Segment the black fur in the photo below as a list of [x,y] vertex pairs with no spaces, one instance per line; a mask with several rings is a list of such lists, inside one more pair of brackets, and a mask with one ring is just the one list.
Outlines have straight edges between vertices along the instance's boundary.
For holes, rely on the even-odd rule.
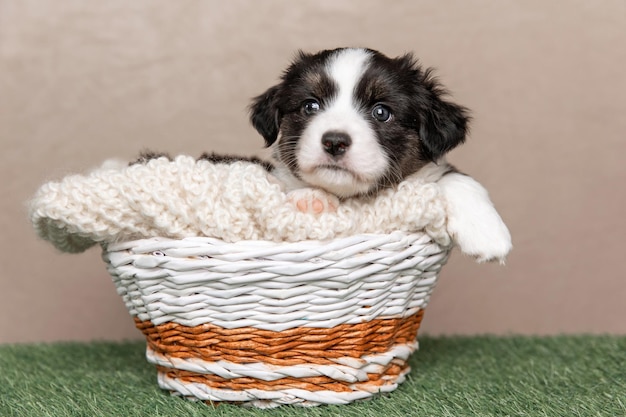
[[[269,172],[274,168],[272,164],[256,157],[249,157],[233,155],[225,155],[213,153],[208,153],[204,152],[197,160],[205,160],[217,164],[230,164],[241,161],[252,163],[260,165]],[[166,153],[150,151],[142,151],[136,160],[129,163],[129,165],[144,164],[153,159],[164,157],[171,161],[171,157]]]
[[225,155],[213,153],[203,153],[197,160],[206,160],[213,163],[218,164],[230,164],[241,161],[248,162],[260,165],[270,172],[274,168],[272,164],[266,161],[260,159],[256,157],[247,157],[235,155]]
[[145,151],[140,152],[139,156],[133,161],[129,163],[129,166],[137,164],[144,164],[153,159],[157,159],[161,157],[164,157],[171,161],[169,154],[162,152],[156,152],[147,150],[143,150]]
[[254,127],[262,136],[265,140],[267,147],[274,143],[278,136],[280,124],[282,118],[282,114],[277,103],[278,97],[281,92],[281,86],[276,86],[269,89],[264,93],[253,99],[253,103],[251,106],[251,122]]

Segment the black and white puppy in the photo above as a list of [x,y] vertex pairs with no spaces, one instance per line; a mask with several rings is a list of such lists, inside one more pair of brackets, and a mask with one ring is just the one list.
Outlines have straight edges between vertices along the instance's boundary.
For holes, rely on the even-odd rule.
[[[372,196],[382,189],[395,186],[409,175],[415,175],[427,181],[438,183],[447,201],[448,230],[463,252],[483,261],[497,260],[502,262],[512,247],[510,234],[493,206],[485,189],[473,179],[456,171],[443,157],[446,153],[464,141],[468,130],[468,110],[445,99],[446,92],[433,76],[431,69],[423,69],[410,54],[391,59],[374,50],[358,48],[340,48],[311,54],[301,52],[283,74],[279,83],[254,99],[251,108],[251,122],[272,150],[274,162],[270,164],[257,159],[204,153],[201,158],[217,163],[229,163],[241,160],[262,164],[277,179],[299,210],[316,213],[336,210],[341,199]],[[164,155],[146,152],[135,163],[139,163]]]
[[313,211],[333,210],[345,198],[374,195],[381,189],[394,186],[410,175],[415,174],[439,183],[448,201],[449,230],[463,251],[482,261],[493,260],[502,261],[511,248],[510,234],[494,208],[484,188],[471,178],[459,173],[445,161],[444,155],[465,140],[469,119],[467,109],[445,99],[445,91],[433,76],[431,69],[423,69],[410,54],[395,58],[389,58],[374,50],[358,48],[341,48],[312,54],[301,52],[282,75],[281,82],[254,99],[251,109],[251,122],[273,151],[274,167],[269,169],[280,181],[301,210],[313,207]]

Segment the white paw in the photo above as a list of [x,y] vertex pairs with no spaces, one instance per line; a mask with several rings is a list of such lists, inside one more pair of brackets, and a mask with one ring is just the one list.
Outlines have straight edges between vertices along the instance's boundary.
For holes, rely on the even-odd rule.
[[339,199],[335,196],[319,189],[307,188],[300,188],[292,191],[288,193],[288,199],[299,211],[304,213],[319,214],[326,212],[335,212],[339,204]]
[[487,191],[478,182],[463,174],[453,173],[444,176],[438,183],[442,188],[448,204],[448,231],[463,253],[473,257],[479,262],[497,261],[503,264],[512,247],[511,236],[508,229],[495,209],[489,198]]

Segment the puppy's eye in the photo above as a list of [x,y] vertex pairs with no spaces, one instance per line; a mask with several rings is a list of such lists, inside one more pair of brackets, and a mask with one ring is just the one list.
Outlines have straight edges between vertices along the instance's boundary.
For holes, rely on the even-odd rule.
[[305,115],[311,115],[319,111],[320,109],[320,103],[313,99],[310,99],[305,101],[302,105],[302,110]]
[[388,122],[392,117],[392,113],[390,108],[382,104],[377,104],[373,107],[372,112],[372,116],[377,120],[381,122]]

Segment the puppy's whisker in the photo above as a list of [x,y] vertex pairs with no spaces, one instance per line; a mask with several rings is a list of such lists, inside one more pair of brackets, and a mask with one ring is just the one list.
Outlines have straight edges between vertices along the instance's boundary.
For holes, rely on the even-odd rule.
[[387,156],[388,160],[388,168],[381,179],[382,184],[389,186],[400,182],[404,179],[401,172],[400,165],[399,156],[390,150],[388,146],[381,145]]

